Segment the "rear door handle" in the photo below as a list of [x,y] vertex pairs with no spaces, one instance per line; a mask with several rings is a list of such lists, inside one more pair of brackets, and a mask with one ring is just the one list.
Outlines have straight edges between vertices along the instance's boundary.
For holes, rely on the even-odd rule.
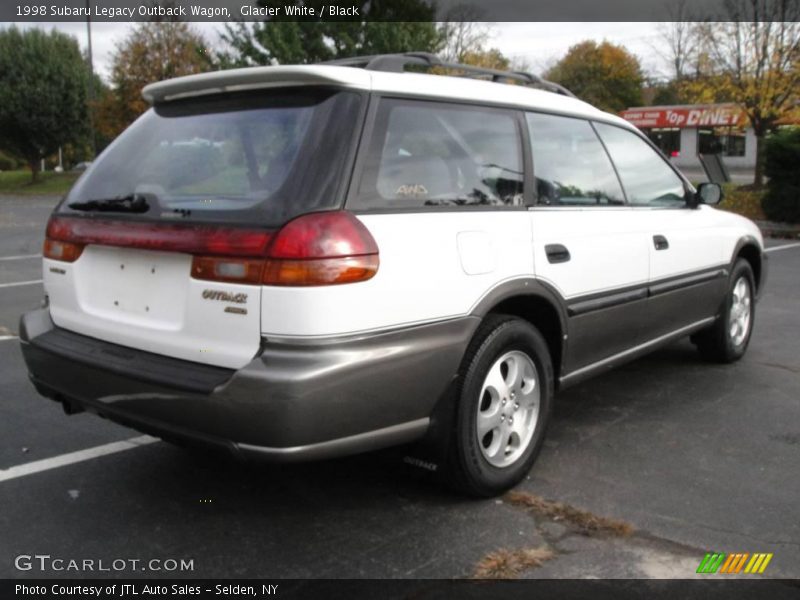
[[548,260],[551,264],[567,262],[571,257],[567,248],[560,244],[549,244],[545,246],[545,250]]
[[654,245],[656,250],[664,250],[669,248],[669,243],[666,237],[662,235],[654,235],[653,238]]

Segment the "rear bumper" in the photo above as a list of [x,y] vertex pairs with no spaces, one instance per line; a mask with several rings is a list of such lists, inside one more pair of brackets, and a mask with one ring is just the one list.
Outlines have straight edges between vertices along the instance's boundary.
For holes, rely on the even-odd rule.
[[46,308],[24,314],[20,326],[20,341],[31,379],[38,391],[75,409],[85,409],[122,424],[167,439],[224,448],[238,455],[281,461],[327,458],[410,442],[423,436],[428,429],[430,414],[452,380],[479,319],[463,318],[364,336],[290,344],[265,341],[261,352],[248,365],[236,371],[178,360],[112,344],[63,330],[54,325]]

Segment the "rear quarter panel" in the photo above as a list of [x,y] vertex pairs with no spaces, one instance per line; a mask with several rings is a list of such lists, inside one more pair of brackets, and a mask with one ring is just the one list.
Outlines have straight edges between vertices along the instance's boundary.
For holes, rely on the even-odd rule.
[[358,216],[375,238],[380,254],[380,266],[376,276],[367,282],[323,287],[290,288],[264,286],[262,296],[262,333],[267,336],[308,337],[344,335],[417,324],[469,314],[473,306],[493,287],[504,280],[533,273],[530,220],[526,210],[495,210],[491,211],[452,211],[386,214],[365,214]]

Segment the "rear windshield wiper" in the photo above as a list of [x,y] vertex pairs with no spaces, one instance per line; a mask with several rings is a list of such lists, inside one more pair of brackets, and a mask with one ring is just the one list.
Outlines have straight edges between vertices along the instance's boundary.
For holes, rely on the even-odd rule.
[[143,195],[139,194],[130,194],[130,195],[104,199],[96,199],[68,204],[69,208],[76,210],[89,211],[112,212],[120,212],[143,213],[148,211],[150,206]]

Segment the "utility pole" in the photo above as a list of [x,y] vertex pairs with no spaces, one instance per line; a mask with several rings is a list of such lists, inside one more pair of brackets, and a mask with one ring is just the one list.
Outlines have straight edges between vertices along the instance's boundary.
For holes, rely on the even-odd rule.
[[92,49],[91,24],[91,0],[86,0],[87,28],[87,42],[89,75],[88,84],[88,111],[92,159],[93,161],[96,156],[96,151],[95,132],[93,116],[94,100],[94,79]]

